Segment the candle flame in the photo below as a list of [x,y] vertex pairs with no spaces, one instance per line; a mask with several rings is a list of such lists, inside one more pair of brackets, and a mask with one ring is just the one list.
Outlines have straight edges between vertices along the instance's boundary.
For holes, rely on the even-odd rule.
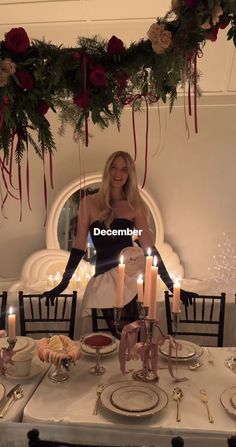
[[9,314],[12,315],[13,313],[13,308],[11,306],[9,309]]
[[144,280],[143,279],[143,275],[141,274],[139,274],[138,279],[140,281]]
[[122,254],[120,257],[120,264],[123,264],[124,262],[124,257]]
[[148,257],[149,256],[151,256],[151,250],[150,246],[147,250]]
[[156,267],[158,263],[158,259],[157,256],[154,256],[154,260],[153,263],[154,267]]

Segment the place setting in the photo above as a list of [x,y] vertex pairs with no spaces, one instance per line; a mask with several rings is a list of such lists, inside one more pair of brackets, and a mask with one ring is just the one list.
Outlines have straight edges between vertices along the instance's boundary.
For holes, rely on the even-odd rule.
[[229,414],[233,416],[236,416],[236,386],[233,386],[223,391],[223,392],[220,397],[220,401],[222,405]]
[[103,408],[117,415],[132,418],[140,418],[154,415],[164,409],[168,402],[168,397],[166,392],[160,387],[150,383],[141,383],[131,380],[123,381],[110,384],[102,387],[99,398],[99,402]]

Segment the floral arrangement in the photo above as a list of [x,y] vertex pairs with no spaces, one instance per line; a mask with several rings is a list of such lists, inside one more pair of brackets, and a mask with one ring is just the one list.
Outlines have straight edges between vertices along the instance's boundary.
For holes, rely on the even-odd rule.
[[[75,137],[83,137],[88,146],[88,126],[89,120],[103,128],[115,122],[119,129],[122,110],[128,104],[132,106],[133,113],[140,108],[143,100],[147,104],[161,100],[165,103],[169,97],[171,109],[177,96],[177,87],[187,82],[189,86],[189,99],[193,90],[195,101],[195,123],[196,121],[196,97],[199,91],[197,84],[198,77],[196,64],[206,40],[216,41],[219,29],[229,26],[227,37],[236,44],[236,0],[172,0],[171,8],[163,18],[158,18],[147,32],[147,39],[142,39],[126,48],[123,42],[114,35],[107,41],[96,36],[92,38],[80,37],[76,48],[66,48],[36,40],[31,41],[24,28],[14,28],[7,32],[0,45],[0,150],[3,154],[0,160],[2,177],[5,193],[2,197],[2,210],[6,200],[9,195],[22,200],[21,163],[25,152],[27,157],[26,168],[26,178],[28,201],[30,208],[28,150],[32,147],[45,164],[45,156],[49,154],[51,181],[52,187],[52,154],[56,148],[49,122],[46,116],[49,109],[58,114],[61,120],[60,132],[63,134],[65,124],[69,123],[74,126]],[[18,170],[18,198],[14,193],[12,182],[14,159]],[[47,202],[47,181],[44,173],[45,204]]]

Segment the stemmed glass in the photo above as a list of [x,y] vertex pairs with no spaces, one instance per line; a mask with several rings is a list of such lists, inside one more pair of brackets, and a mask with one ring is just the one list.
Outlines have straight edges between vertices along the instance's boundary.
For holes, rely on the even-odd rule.
[[93,334],[84,337],[83,342],[86,345],[95,350],[96,357],[96,361],[95,365],[90,368],[89,372],[94,375],[103,375],[106,371],[106,369],[102,366],[100,364],[101,349],[102,349],[113,343],[113,340],[111,336],[103,334]]

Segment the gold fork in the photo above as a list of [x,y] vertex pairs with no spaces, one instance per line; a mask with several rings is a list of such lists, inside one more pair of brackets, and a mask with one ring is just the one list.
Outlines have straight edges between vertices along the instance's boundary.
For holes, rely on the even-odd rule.
[[98,405],[99,407],[100,397],[102,392],[105,386],[106,385],[100,384],[97,386],[97,392],[96,390],[97,396],[93,412],[93,415],[97,415],[98,413]]
[[208,397],[206,391],[207,390],[201,389],[200,392],[200,396],[201,400],[205,405],[207,409],[208,417],[210,423],[214,423],[214,420],[211,414],[208,403]]
[[13,395],[11,397],[5,404],[1,409],[0,415],[0,419],[2,419],[6,414],[9,409],[10,409],[14,402],[15,402],[23,397],[23,390],[20,386],[18,389],[14,391]]

